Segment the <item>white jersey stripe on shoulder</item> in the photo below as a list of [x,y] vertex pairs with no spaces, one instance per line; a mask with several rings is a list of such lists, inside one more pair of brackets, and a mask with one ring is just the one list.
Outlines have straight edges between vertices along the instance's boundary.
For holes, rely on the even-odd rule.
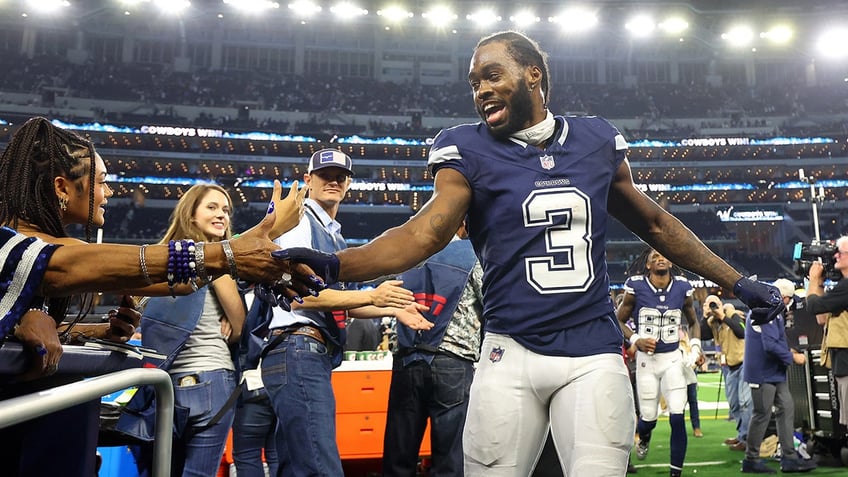
[[629,147],[627,142],[624,137],[620,134],[615,135],[615,144],[616,150],[625,150]]
[[569,130],[569,124],[567,120],[563,119],[563,127],[561,132],[557,140],[560,145],[564,144],[568,136]]
[[6,257],[11,253],[14,248],[25,247],[21,256],[12,273],[11,279],[7,287],[6,292],[0,301],[0,318],[5,317],[14,307],[19,300],[30,300],[32,296],[22,296],[23,291],[32,272],[36,261],[42,250],[50,245],[38,238],[30,243],[24,243],[29,237],[21,234],[11,237],[8,242],[4,246],[0,255]]
[[456,145],[450,145],[444,147],[431,149],[428,158],[428,165],[432,165],[454,160],[461,160],[462,158]]

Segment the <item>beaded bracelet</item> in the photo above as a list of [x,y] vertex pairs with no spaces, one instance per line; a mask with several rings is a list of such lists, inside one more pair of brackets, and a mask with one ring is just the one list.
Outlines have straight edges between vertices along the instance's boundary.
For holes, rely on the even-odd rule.
[[238,274],[237,267],[233,251],[229,241],[224,239],[221,243],[228,263],[230,276],[235,280],[238,280]]
[[167,270],[167,283],[173,297],[174,295],[174,286],[178,283],[188,283],[197,276],[195,256],[196,248],[193,240],[171,240],[168,244],[169,250]]
[[147,285],[153,285],[153,282],[149,275],[149,274],[146,262],[145,251],[147,245],[145,244],[141,246],[139,252],[139,262],[141,271],[146,284]]

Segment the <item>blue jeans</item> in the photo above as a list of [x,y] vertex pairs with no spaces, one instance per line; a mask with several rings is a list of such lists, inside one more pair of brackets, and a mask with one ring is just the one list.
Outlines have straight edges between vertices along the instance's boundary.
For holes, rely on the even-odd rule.
[[741,365],[735,370],[728,368],[726,376],[726,395],[730,409],[730,415],[736,419],[737,423],[737,439],[742,442],[747,442],[749,426],[752,412],[750,386],[743,380],[743,368]]
[[692,383],[687,385],[687,401],[689,406],[690,420],[693,429],[700,429],[700,423],[698,402],[697,389],[697,383]]
[[384,442],[383,473],[388,476],[415,476],[420,447],[429,416],[431,420],[431,437],[432,465],[429,476],[463,476],[463,458],[462,439],[470,388],[474,371],[472,362],[452,356],[437,354],[429,365],[424,361],[415,361],[404,368],[401,357],[394,358]]
[[244,402],[236,409],[233,427],[233,459],[239,477],[266,477],[262,463],[262,455],[263,449],[265,454],[265,461],[268,465],[270,476],[276,476],[278,471],[278,463],[275,439],[275,433],[277,421],[274,411],[264,389],[260,389],[263,395]]
[[[196,477],[207,477],[216,475],[221,462],[227,437],[233,423],[234,409],[230,408],[216,424],[206,429],[200,430],[208,424],[224,405],[236,387],[235,371],[221,369],[194,373],[178,373],[170,375],[174,385],[175,405],[188,408],[189,414],[187,426],[179,440],[174,435],[171,476]],[[152,463],[152,444],[133,448],[139,467],[140,476],[150,475],[150,467]],[[185,386],[178,386],[180,379],[191,374],[197,374],[197,384]]]
[[331,380],[332,367],[330,355],[327,347],[311,337],[300,335],[289,335],[266,355],[261,365],[262,379],[277,417],[276,445],[280,468],[277,477],[307,477],[311,476],[332,477],[344,477],[336,440],[335,401]]

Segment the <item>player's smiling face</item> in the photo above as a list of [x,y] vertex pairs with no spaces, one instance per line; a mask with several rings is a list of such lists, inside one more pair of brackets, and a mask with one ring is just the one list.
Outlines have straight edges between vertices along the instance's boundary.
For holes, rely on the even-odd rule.
[[473,54],[468,77],[472,90],[476,111],[496,137],[504,137],[533,125],[533,100],[531,96],[527,74],[528,69],[518,64],[507,51],[506,44],[502,42],[493,42],[479,47]]

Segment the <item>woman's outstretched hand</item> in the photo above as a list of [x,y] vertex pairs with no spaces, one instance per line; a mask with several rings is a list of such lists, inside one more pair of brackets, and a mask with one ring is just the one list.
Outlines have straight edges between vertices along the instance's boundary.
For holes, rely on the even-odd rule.
[[306,186],[299,187],[299,181],[294,181],[288,193],[284,198],[282,195],[282,186],[279,180],[275,180],[272,193],[272,199],[269,205],[268,214],[275,213],[275,218],[274,225],[270,230],[264,231],[260,231],[256,229],[260,227],[261,222],[241,235],[251,235],[259,233],[265,235],[272,240],[277,238],[297,226],[303,216],[304,210],[303,204],[307,190]]

